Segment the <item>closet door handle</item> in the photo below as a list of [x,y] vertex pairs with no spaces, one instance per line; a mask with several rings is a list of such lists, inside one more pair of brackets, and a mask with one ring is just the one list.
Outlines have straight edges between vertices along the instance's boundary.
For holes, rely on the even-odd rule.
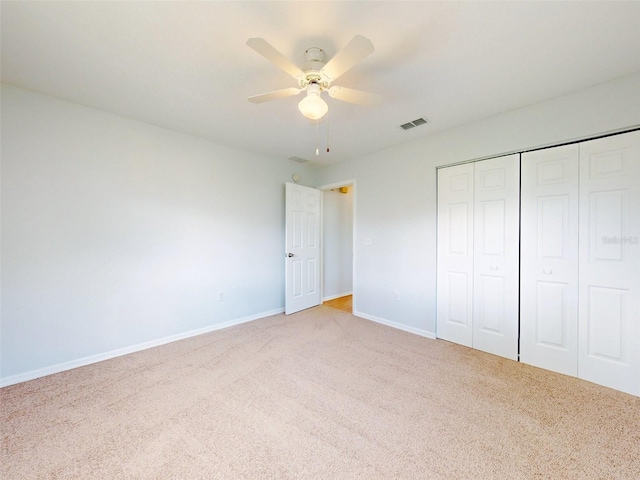
[[498,270],[499,267],[495,265],[493,265],[489,267],[491,268],[489,269],[496,271],[494,270]]
[[543,274],[546,275],[550,275],[552,274],[552,270],[550,269],[543,269]]

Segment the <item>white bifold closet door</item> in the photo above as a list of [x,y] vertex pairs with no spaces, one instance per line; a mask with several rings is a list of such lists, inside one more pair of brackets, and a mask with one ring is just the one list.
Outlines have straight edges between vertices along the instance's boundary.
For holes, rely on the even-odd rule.
[[521,163],[521,235],[520,360],[525,363],[577,377],[578,365],[577,355],[578,349],[578,178],[579,148],[577,144],[523,153]]
[[522,154],[521,219],[521,360],[526,363],[580,378],[640,396],[640,131]]
[[474,164],[468,163],[438,170],[437,271],[437,336],[448,341],[471,347],[473,334],[472,329],[473,301],[473,244]]
[[519,155],[515,154],[475,163],[474,214],[474,284],[473,307],[473,348],[516,360],[518,356],[519,266],[519,191],[520,163]]
[[515,360],[518,354],[519,217],[519,155],[511,155],[483,161],[440,169],[438,174],[437,337]]
[[640,396],[640,139],[640,131],[580,143],[579,294],[579,336],[578,377]]

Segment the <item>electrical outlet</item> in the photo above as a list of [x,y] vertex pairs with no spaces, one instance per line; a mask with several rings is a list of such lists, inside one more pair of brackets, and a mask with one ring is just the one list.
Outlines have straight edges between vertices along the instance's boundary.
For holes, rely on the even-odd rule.
[[369,246],[372,245],[372,238],[370,237],[364,237],[364,244],[365,246]]
[[395,301],[399,301],[399,292],[394,290],[393,295]]
[[225,292],[220,292],[218,296],[218,301],[220,302],[224,302],[226,298]]

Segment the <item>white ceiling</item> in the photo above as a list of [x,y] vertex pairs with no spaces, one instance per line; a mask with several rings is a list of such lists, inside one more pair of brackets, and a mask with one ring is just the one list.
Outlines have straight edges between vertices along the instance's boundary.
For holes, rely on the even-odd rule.
[[[399,143],[640,71],[640,2],[203,2],[1,2],[2,82],[277,158],[304,157],[319,165],[343,161]],[[244,44],[249,37],[262,37],[300,66],[307,47],[320,46],[330,58],[357,33],[371,39],[377,51],[334,83],[384,95],[384,103],[375,107],[360,107],[328,98],[330,154],[324,152],[324,122],[320,124],[321,154],[316,158],[316,126],[297,111],[298,96],[256,105],[247,101],[247,96],[296,85],[294,80]],[[405,132],[399,125],[419,117],[427,118],[429,124]]]

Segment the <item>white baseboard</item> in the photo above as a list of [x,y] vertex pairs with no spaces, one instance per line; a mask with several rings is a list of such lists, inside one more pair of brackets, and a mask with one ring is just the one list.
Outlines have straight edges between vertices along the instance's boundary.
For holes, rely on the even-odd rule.
[[121,356],[155,347],[218,330],[278,314],[283,313],[284,309],[281,308],[209,326],[126,347],[121,348],[107,352],[86,357],[14,375],[0,379],[0,388],[16,384],[57,373],[88,365]]
[[327,296],[322,299],[323,302],[332,300],[338,298],[344,297],[345,296],[352,295],[353,292],[352,291],[348,291],[348,292],[341,293],[336,295]]
[[396,322],[377,317],[360,312],[353,312],[353,315],[362,318],[401,330],[414,334],[427,338],[432,339],[436,339],[435,333],[401,324]]

